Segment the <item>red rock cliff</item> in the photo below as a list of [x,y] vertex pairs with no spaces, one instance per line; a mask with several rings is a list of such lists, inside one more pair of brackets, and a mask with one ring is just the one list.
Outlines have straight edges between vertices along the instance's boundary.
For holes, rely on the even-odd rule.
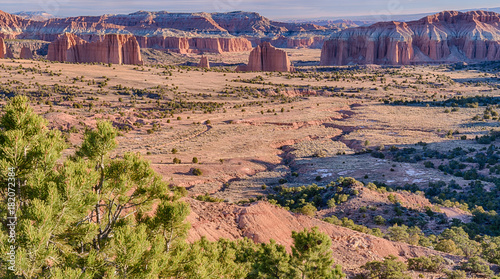
[[0,58],[5,58],[6,56],[6,46],[4,41],[3,38],[0,37]]
[[134,36],[130,35],[122,35],[112,34],[101,36],[98,41],[88,42],[80,38],[73,34],[66,33],[60,36],[55,42],[50,43],[48,50],[48,60],[55,61],[61,61],[77,63],[80,62],[87,63],[97,62],[119,64],[143,64],[140,52],[140,48],[138,43]]
[[287,54],[285,51],[275,48],[271,44],[267,42],[263,42],[251,51],[249,58],[249,63],[245,66],[239,66],[237,70],[240,71],[273,71],[288,72],[293,70]]
[[388,22],[378,23],[371,26],[348,29],[335,34],[323,44],[321,56],[321,65],[372,64],[381,64],[404,65],[417,63],[471,61],[485,61],[500,60],[500,14],[482,11],[464,12],[444,12],[423,18],[419,20],[405,23],[399,22]]
[[[11,39],[41,40],[51,42],[58,40],[59,36],[65,33],[72,33],[87,41],[92,42],[89,37],[102,36],[101,34],[117,33],[134,35],[142,48],[155,48],[183,53],[193,53],[212,52],[216,53],[250,51],[253,47],[248,39],[271,38],[280,37],[281,43],[271,41],[272,44],[281,47],[317,47],[322,44],[317,38],[322,38],[329,32],[328,28],[312,24],[298,23],[284,23],[272,21],[256,13],[240,12],[218,13],[188,13],[146,12],[142,11],[126,15],[81,16],[64,18],[53,18],[42,21],[38,21],[26,19],[0,11],[0,23],[1,37]],[[31,48],[39,53],[40,49]],[[295,38],[287,41],[285,38]],[[298,35],[302,39],[295,39]],[[308,36],[315,36],[309,40]]]
[[140,47],[147,48],[154,48],[177,52],[184,54],[189,53],[194,53],[209,52],[213,53],[232,52],[237,52],[250,51],[252,48],[251,42],[244,38],[197,38],[175,37],[164,37],[155,36],[151,37],[137,37]]

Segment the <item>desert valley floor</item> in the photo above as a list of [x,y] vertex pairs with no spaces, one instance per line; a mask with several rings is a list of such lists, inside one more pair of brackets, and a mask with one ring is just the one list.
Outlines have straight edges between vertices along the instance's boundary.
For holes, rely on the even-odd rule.
[[[319,67],[320,49],[288,49],[289,56],[296,68],[296,72],[234,72],[235,64],[245,63],[249,52],[208,55],[212,65],[222,65],[206,69],[190,66],[163,66],[178,64],[189,65],[200,60],[200,55],[159,54],[149,50],[142,51],[147,65],[70,64],[42,61],[5,59],[0,61],[0,84],[6,98],[18,93],[28,95],[36,111],[47,119],[52,127],[62,130],[71,148],[64,152],[69,156],[81,142],[84,129],[94,127],[99,119],[109,120],[120,129],[116,154],[127,152],[140,152],[170,184],[187,188],[192,212],[188,219],[191,224],[189,238],[192,242],[203,235],[213,240],[223,237],[235,239],[245,236],[258,241],[267,241],[272,238],[283,244],[291,245],[290,231],[317,225],[334,239],[334,259],[350,274],[369,260],[378,260],[392,253],[404,259],[441,252],[379,238],[326,223],[322,219],[333,215],[352,219],[355,223],[386,231],[388,226],[373,221],[373,216],[381,216],[387,220],[395,217],[390,196],[397,199],[405,212],[401,218],[406,221],[425,215],[424,234],[439,234],[446,226],[437,218],[429,218],[424,213],[429,210],[441,214],[448,220],[471,221],[471,213],[456,206],[433,203],[422,194],[434,183],[446,183],[467,191],[471,181],[464,175],[460,177],[440,165],[449,167],[454,157],[427,156],[431,152],[443,154],[464,151],[473,156],[489,147],[475,139],[490,135],[491,130],[500,126],[498,111],[500,86],[499,63],[403,66],[399,67],[365,66]],[[314,184],[325,186],[341,177],[351,177],[366,184],[370,182],[390,187],[410,185],[415,191],[382,192],[359,185],[356,196],[334,207],[320,209],[311,217],[289,212],[265,201],[282,186],[293,187]],[[451,263],[460,261],[460,257],[443,254]],[[493,183],[484,181],[486,191],[495,187]],[[425,273],[425,278],[438,278],[432,273]],[[477,172],[487,175],[488,167]],[[199,199],[211,200],[219,202],[203,202]]]

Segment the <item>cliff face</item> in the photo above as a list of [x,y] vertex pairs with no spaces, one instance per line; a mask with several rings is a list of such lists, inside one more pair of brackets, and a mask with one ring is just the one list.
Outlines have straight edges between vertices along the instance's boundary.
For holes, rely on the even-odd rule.
[[500,14],[481,11],[465,12],[444,12],[423,18],[421,20],[404,23],[400,22],[388,22],[378,23],[371,26],[348,29],[335,34],[323,44],[321,56],[321,65],[372,64],[382,64],[403,65],[419,63],[470,61],[485,61],[500,60]]
[[77,54],[75,53],[79,45],[84,45],[84,40],[80,38],[73,34],[67,34],[61,35],[59,39],[49,45],[48,51],[48,55],[47,59],[51,61],[70,62],[77,62]]
[[42,21],[31,20],[0,11],[0,36],[9,39],[41,40],[51,42],[58,40],[59,35],[66,33],[72,33],[87,41],[92,41],[89,37],[101,36],[105,34],[127,34],[135,36],[142,48],[155,48],[183,53],[194,53],[211,52],[216,53],[249,51],[253,48],[247,38],[265,38],[269,41],[276,37],[283,37],[290,38],[297,35],[304,37],[304,39],[289,41],[282,44],[275,44],[281,47],[301,47],[317,43],[308,41],[307,37],[319,35],[324,37],[331,30],[325,27],[312,24],[296,23],[284,23],[272,21],[256,13],[248,12],[213,13],[188,13],[146,12],[142,11],[130,14],[93,16],[85,16],[62,18],[52,18]]
[[267,41],[272,45],[281,48],[313,48],[318,49],[322,48],[322,46],[325,40],[325,36],[313,36],[307,37],[293,38],[282,36],[271,38],[250,38],[251,42],[255,45],[260,45],[262,42]]
[[238,67],[236,71],[273,71],[288,72],[293,70],[287,54],[285,51],[275,48],[271,44],[267,42],[263,42],[251,51],[249,59],[248,65]]
[[5,58],[6,56],[6,46],[4,41],[3,38],[0,37],[0,58]]
[[155,36],[153,37],[138,37],[138,41],[141,47],[146,48],[153,48],[182,53],[182,54],[207,52],[214,53],[251,51],[252,47],[251,42],[244,38],[199,38],[177,37],[161,37]]
[[42,39],[46,40],[50,37],[67,32],[79,35],[103,33],[108,30],[113,33],[126,33],[138,36],[152,37],[167,33],[173,34],[177,37],[185,36],[194,37],[199,32],[213,35],[236,36],[247,35],[254,36],[258,35],[267,36],[273,36],[285,33],[302,32],[321,32],[329,28],[312,24],[296,23],[284,23],[272,21],[256,13],[248,12],[213,13],[186,13],[148,12],[142,11],[130,14],[74,17],[62,18],[53,18],[43,21],[35,21],[26,19],[0,11],[0,32],[5,33],[10,33],[21,38],[32,39]]
[[78,62],[87,63],[97,62],[119,64],[143,64],[139,45],[134,36],[130,35],[119,35],[113,34],[102,36],[98,41],[88,42],[80,38],[73,34],[67,33],[60,36],[57,40],[49,45],[47,60],[54,61],[80,63]]

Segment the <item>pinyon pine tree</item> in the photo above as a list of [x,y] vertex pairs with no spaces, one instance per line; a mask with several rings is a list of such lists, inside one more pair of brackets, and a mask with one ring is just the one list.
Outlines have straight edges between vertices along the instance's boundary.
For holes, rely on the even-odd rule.
[[[172,202],[180,196],[171,190],[138,154],[126,154],[120,158],[110,159],[110,153],[116,145],[115,140],[117,133],[109,122],[100,122],[95,130],[88,131],[81,147],[71,160],[61,158],[61,152],[66,147],[60,131],[48,129],[47,122],[30,108],[27,98],[19,96],[12,99],[4,108],[0,123],[0,164],[2,172],[2,186],[0,194],[4,201],[7,196],[7,171],[13,167],[18,183],[17,191],[16,272],[6,271],[7,261],[2,257],[1,278],[37,278],[44,277],[61,278],[73,275],[83,278],[108,277],[147,277],[159,272],[157,264],[175,240],[182,237],[187,229],[182,229],[188,206],[179,202]],[[169,210],[160,210],[155,216],[164,220],[151,223],[165,223],[163,229],[170,229],[167,240],[156,236],[156,227],[142,220],[144,215],[151,211],[153,203],[162,200],[160,209],[175,207],[173,215]],[[7,254],[9,229],[6,225],[6,204],[1,203],[3,225],[0,235],[2,256]],[[154,263],[147,266],[146,260]]]
[[7,202],[0,203],[0,278],[177,278],[181,279],[196,278],[344,278],[339,266],[334,266],[330,251],[331,239],[316,229],[293,233],[294,244],[291,254],[287,253],[285,247],[274,242],[258,245],[247,239],[237,241],[221,240],[212,243],[205,238],[190,244],[186,242],[189,225],[185,222],[189,212],[189,205],[178,200],[184,191],[179,188],[169,187],[138,153],[114,154],[117,132],[110,122],[98,122],[96,129],[86,131],[82,144],[72,156],[63,159],[61,153],[66,147],[61,132],[47,128],[47,121],[35,114],[28,104],[28,98],[19,96],[10,100],[4,108],[0,121],[0,159],[1,175],[0,198],[6,202],[9,196],[8,181],[9,173],[16,173],[15,204],[17,223],[15,230],[15,271],[7,269],[11,264],[5,256],[10,250],[9,235],[11,231],[7,223]]

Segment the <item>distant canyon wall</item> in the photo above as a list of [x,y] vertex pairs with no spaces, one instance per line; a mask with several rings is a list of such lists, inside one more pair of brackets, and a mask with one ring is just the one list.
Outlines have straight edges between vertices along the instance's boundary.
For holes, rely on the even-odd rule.
[[466,13],[456,12],[444,12],[411,22],[388,22],[378,23],[371,26],[348,29],[335,34],[323,44],[321,56],[321,65],[377,64],[403,65],[425,63],[440,63],[464,61],[489,61],[500,60],[500,15],[492,12],[475,11]]
[[281,48],[306,48],[321,49],[325,40],[325,36],[314,36],[302,38],[291,38],[283,36],[281,36],[274,38],[249,38],[253,45],[259,45],[263,42],[268,42],[274,46]]
[[211,52],[216,53],[249,51],[253,48],[248,38],[279,38],[273,43],[282,47],[306,47],[312,45],[318,46],[318,41],[306,39],[291,39],[287,42],[282,36],[291,37],[300,34],[313,34],[322,33],[324,37],[330,30],[326,27],[305,23],[284,23],[272,21],[256,13],[248,12],[213,13],[194,13],[138,12],[126,15],[83,16],[64,18],[53,18],[42,21],[31,20],[0,11],[0,37],[7,39],[41,40],[51,42],[58,40],[60,35],[66,33],[72,33],[87,41],[92,42],[106,34],[125,34],[135,36],[141,48],[152,48],[183,53],[196,53]]
[[184,54],[189,53],[201,53],[208,52],[212,53],[235,52],[252,51],[252,44],[247,38],[215,38],[205,37],[201,38],[175,37],[160,37],[156,36],[150,37],[142,37],[137,37],[140,47],[145,48],[152,48],[176,52]]

